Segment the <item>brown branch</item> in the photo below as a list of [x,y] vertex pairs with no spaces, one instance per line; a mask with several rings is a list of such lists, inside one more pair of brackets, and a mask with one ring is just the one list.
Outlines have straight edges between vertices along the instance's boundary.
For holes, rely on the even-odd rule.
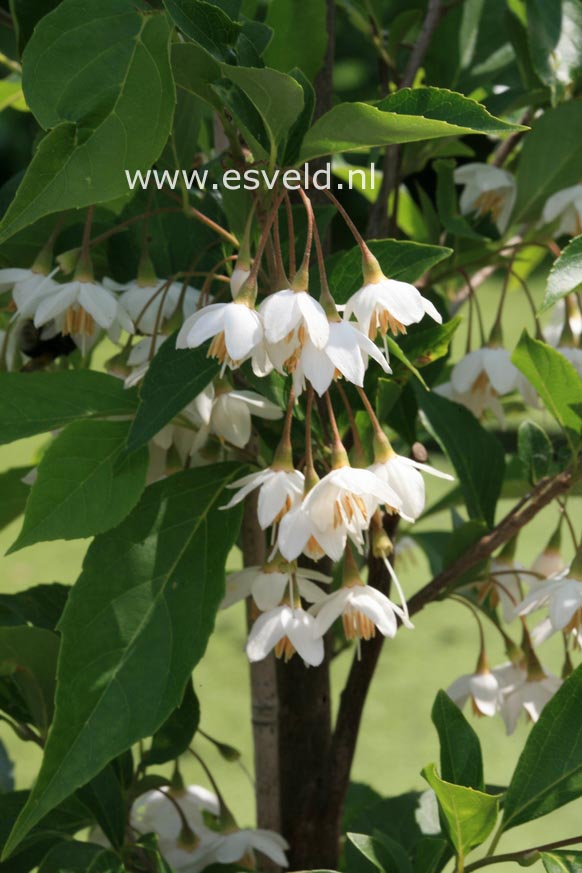
[[436,599],[469,570],[486,559],[513,537],[546,506],[559,496],[567,492],[573,484],[574,478],[571,470],[566,470],[551,478],[544,478],[513,508],[491,532],[486,534],[461,556],[431,580],[431,582],[415,594],[408,602],[410,616],[416,614],[425,606]]
[[429,0],[427,11],[419,36],[412,51],[401,82],[401,87],[410,87],[413,83],[431,42],[434,32],[440,21],[442,14],[447,11],[443,6],[441,0]]
[[[338,841],[344,800],[347,789],[361,721],[363,710],[383,645],[384,637],[378,634],[362,646],[360,657],[354,656],[347,681],[341,694],[339,708],[329,755],[325,763],[326,771],[322,782],[325,787],[326,809],[326,827],[335,829]],[[374,558],[370,553],[368,583],[387,595],[390,587],[390,576],[382,560]],[[393,540],[399,521],[399,515],[385,515],[383,521],[388,536]]]
[[465,867],[465,873],[470,873],[475,870],[480,869],[486,866],[502,863],[506,861],[513,861],[520,862],[529,860],[529,856],[534,857],[536,853],[546,852],[574,845],[582,842],[582,836],[576,836],[540,846],[514,852],[497,855],[488,856],[477,861]]

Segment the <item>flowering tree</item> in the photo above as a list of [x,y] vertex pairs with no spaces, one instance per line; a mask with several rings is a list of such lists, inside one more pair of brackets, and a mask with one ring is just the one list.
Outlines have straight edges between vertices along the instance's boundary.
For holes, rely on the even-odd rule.
[[[582,667],[573,668],[582,622],[582,550],[568,498],[579,482],[582,411],[579,289],[582,279],[582,187],[580,183],[582,4],[577,0],[432,0],[407,3],[370,0],[167,0],[13,1],[0,15],[7,75],[0,82],[1,105],[29,115],[35,148],[24,173],[7,182],[0,195],[0,441],[50,433],[38,468],[1,474],[3,524],[25,515],[12,551],[51,540],[93,537],[79,578],[73,587],[53,583],[2,597],[0,612],[0,716],[24,742],[42,747],[42,763],[32,790],[0,793],[2,871],[188,871],[292,868],[416,873],[473,870],[501,861],[542,862],[548,872],[582,870],[582,835],[505,854],[496,846],[508,829],[556,811],[582,792]],[[366,832],[344,834],[343,815],[363,709],[384,640],[410,633],[420,609],[444,610],[448,599],[463,603],[476,631],[475,664],[434,701],[433,718],[441,745],[440,764],[424,767],[427,793],[382,799],[382,822],[360,809]],[[233,820],[226,786],[218,786],[202,760],[212,789],[184,785],[179,766],[198,729],[200,709],[191,678],[212,634],[218,609],[247,602],[258,827]],[[493,788],[485,782],[479,738],[461,711],[469,700],[475,714],[502,718],[510,734],[522,716],[534,724],[509,785]],[[414,523],[425,511],[425,474],[449,481],[438,508],[451,510],[447,529],[416,536]],[[527,568],[515,561],[515,542],[525,526],[549,505],[556,521]],[[432,576],[405,593],[398,579],[398,556],[411,540],[429,556]],[[354,100],[333,85],[334,60],[356,56],[370,69]],[[332,724],[329,664],[347,646],[354,657]],[[503,333],[508,293],[523,295],[523,333],[515,349],[505,348]],[[534,270],[543,270],[546,289],[541,311],[553,309],[554,321],[543,335],[529,282]],[[544,666],[543,642],[554,634],[564,637],[564,667],[559,679]],[[502,635],[507,663],[488,663],[488,635]],[[453,366],[449,359],[451,341],[462,322],[467,349]],[[236,546],[244,568],[225,577],[226,560]],[[493,329],[484,330],[482,307],[495,294]],[[515,502],[505,515],[497,507],[502,494]],[[172,763],[171,779],[151,768]]]

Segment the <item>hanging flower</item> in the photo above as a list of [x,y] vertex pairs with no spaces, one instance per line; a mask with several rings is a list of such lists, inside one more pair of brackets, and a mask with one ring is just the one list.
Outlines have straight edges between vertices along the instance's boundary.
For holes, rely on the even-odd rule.
[[173,282],[168,285],[167,281],[156,277],[152,277],[145,283],[138,278],[122,284],[105,277],[102,284],[109,290],[120,292],[119,302],[128,315],[138,331],[143,334],[151,335],[155,332],[159,331],[164,322],[174,316],[181,301],[184,318],[190,317],[196,310],[200,297],[199,291],[181,282]]
[[324,656],[324,647],[322,637],[316,631],[314,618],[298,605],[293,607],[287,604],[283,604],[262,614],[254,623],[249,634],[246,648],[248,659],[252,662],[263,660],[274,649],[277,657],[284,657],[286,662],[297,652],[307,665],[316,666],[322,663]]
[[563,189],[551,195],[547,200],[543,209],[540,225],[547,225],[557,221],[554,237],[558,237],[563,235],[576,236],[582,233],[582,183]]
[[288,863],[284,852],[289,849],[289,845],[284,838],[275,832],[263,829],[244,829],[238,830],[226,831],[218,836],[214,844],[213,855],[218,864],[234,864],[238,861],[255,870],[254,851],[260,852],[280,867],[287,867]]
[[470,699],[474,715],[494,716],[499,708],[501,692],[498,679],[488,668],[473,674],[464,674],[454,681],[445,692],[461,710]]
[[526,616],[545,606],[549,609],[549,617],[551,632],[563,631],[575,633],[579,639],[582,632],[582,580],[565,571],[559,576],[537,585],[533,589],[516,608],[516,615]]
[[227,383],[215,379],[194,401],[194,409],[199,425],[199,432],[195,448],[202,448],[209,435],[215,435],[219,439],[239,448],[244,448],[250,439],[252,427],[251,416],[272,420],[282,419],[283,413],[279,406],[253,391],[235,390]]
[[283,353],[290,352],[294,353],[297,346],[302,347],[307,337],[317,349],[322,349],[327,343],[329,336],[329,323],[324,308],[305,290],[285,289],[270,295],[261,304],[260,311],[263,321],[266,340],[271,344],[284,343]]
[[125,378],[124,385],[127,389],[136,385],[143,379],[149,367],[151,360],[168,337],[157,333],[155,337],[145,337],[139,340],[132,348],[127,359],[127,366],[131,368],[131,372]]
[[506,623],[510,623],[517,617],[516,609],[522,598],[522,578],[528,575],[524,567],[512,557],[502,554],[491,560],[489,571],[490,582],[488,587],[492,590],[494,606],[500,601],[503,613],[503,619]]
[[529,721],[536,723],[545,705],[554,695],[562,684],[562,680],[552,675],[540,671],[538,675],[529,675],[527,670],[516,667],[512,664],[506,664],[492,670],[500,685],[501,697],[499,708],[505,724],[507,734],[511,735],[515,730],[520,715],[523,711]]
[[454,481],[454,477],[427,465],[397,454],[390,448],[386,454],[386,459],[381,462],[377,461],[368,469],[388,484],[396,494],[400,501],[399,514],[408,521],[415,521],[421,514],[424,509],[425,501],[425,486],[421,471],[449,481]]
[[255,473],[251,473],[231,484],[228,488],[236,488],[240,489],[223,509],[228,509],[241,502],[255,489],[259,487],[258,508],[257,513],[260,526],[264,529],[281,520],[284,514],[290,510],[297,501],[301,499],[304,487],[304,475],[296,470],[277,469],[273,467]]
[[515,201],[516,193],[515,178],[507,171],[489,164],[475,162],[462,165],[454,170],[454,183],[464,186],[459,202],[460,211],[464,215],[475,213],[479,216],[490,215],[502,234],[507,228]]
[[301,567],[274,559],[262,567],[252,566],[228,575],[226,581],[226,594],[220,608],[224,609],[250,596],[261,611],[265,612],[278,606],[291,588],[290,599],[293,600],[296,593],[309,602],[313,604],[326,595],[316,583],[328,585],[332,581],[331,577],[317,571]]
[[395,335],[406,332],[406,327],[422,320],[426,313],[437,322],[442,324],[442,317],[431,302],[422,296],[414,286],[405,282],[389,279],[380,272],[350,297],[345,307],[344,315],[347,321],[353,316],[362,332],[373,341],[379,332],[383,338],[389,331]]
[[533,388],[512,362],[508,351],[498,346],[485,346],[467,354],[452,368],[450,385],[438,385],[437,392],[467,407],[476,417],[481,418],[485,410],[490,409],[502,424],[504,423],[503,409],[498,398],[517,390],[521,392],[527,404],[536,405],[537,399]]

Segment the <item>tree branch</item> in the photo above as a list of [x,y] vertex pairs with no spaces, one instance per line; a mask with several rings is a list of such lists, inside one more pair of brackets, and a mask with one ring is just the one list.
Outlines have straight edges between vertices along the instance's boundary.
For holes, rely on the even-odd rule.
[[459,578],[470,569],[491,556],[493,552],[502,546],[546,506],[559,496],[567,492],[573,484],[574,478],[571,470],[566,470],[551,478],[544,478],[513,508],[491,532],[486,534],[462,555],[431,580],[431,582],[415,594],[408,602],[410,615],[416,614],[426,605],[436,599]]
[[546,852],[576,844],[582,842],[582,835],[576,837],[568,838],[541,846],[509,853],[485,857],[465,867],[465,873],[470,873],[475,870],[491,865],[511,861],[519,862],[528,860],[528,856],[535,857],[536,853]]
[[423,62],[433,36],[434,32],[440,21],[442,14],[447,11],[443,6],[441,0],[429,0],[427,11],[419,36],[412,51],[401,82],[401,88],[412,86],[418,71]]

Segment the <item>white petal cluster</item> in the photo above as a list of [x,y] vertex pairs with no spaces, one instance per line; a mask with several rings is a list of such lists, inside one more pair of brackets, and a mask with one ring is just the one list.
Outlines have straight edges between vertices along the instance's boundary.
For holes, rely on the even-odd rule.
[[[139,833],[157,833],[160,852],[174,870],[186,873],[197,873],[214,864],[234,864],[252,859],[254,851],[259,851],[280,866],[287,867],[285,852],[288,848],[286,841],[277,833],[261,829],[238,829],[231,827],[223,831],[212,829],[205,824],[204,815],[211,814],[219,828],[220,802],[215,794],[200,786],[192,785],[182,791],[172,791],[171,799],[164,796],[165,791],[150,791],[138,798],[131,809],[131,826]],[[175,805],[178,806],[191,831],[187,839],[183,832],[183,821]]]
[[480,216],[490,215],[502,234],[507,229],[515,201],[516,193],[515,179],[508,171],[489,164],[475,162],[460,166],[454,172],[454,183],[464,186],[459,203],[460,210],[463,215],[467,215],[475,213]]
[[533,589],[516,608],[516,615],[526,616],[543,607],[548,607],[548,614],[549,624],[544,627],[544,638],[558,631],[565,631],[575,633],[577,640],[582,640],[582,580],[570,575],[569,570],[563,572],[534,587]]
[[166,280],[158,279],[152,283],[145,284],[136,279],[123,284],[106,277],[102,284],[109,290],[119,292],[119,302],[138,331],[143,334],[150,335],[159,332],[165,321],[174,317],[181,303],[182,314],[186,318],[195,313],[200,297],[199,291],[181,282],[172,282],[168,284]]
[[548,199],[543,208],[540,225],[548,225],[557,222],[554,232],[555,238],[563,235],[576,236],[582,232],[582,184],[577,184],[552,194]]
[[449,383],[438,386],[435,390],[442,395],[468,408],[477,418],[481,418],[486,410],[490,410],[503,426],[505,420],[502,406],[499,398],[516,390],[520,392],[528,405],[537,406],[537,399],[534,389],[511,361],[510,353],[505,348],[485,346],[468,353],[453,367]]

